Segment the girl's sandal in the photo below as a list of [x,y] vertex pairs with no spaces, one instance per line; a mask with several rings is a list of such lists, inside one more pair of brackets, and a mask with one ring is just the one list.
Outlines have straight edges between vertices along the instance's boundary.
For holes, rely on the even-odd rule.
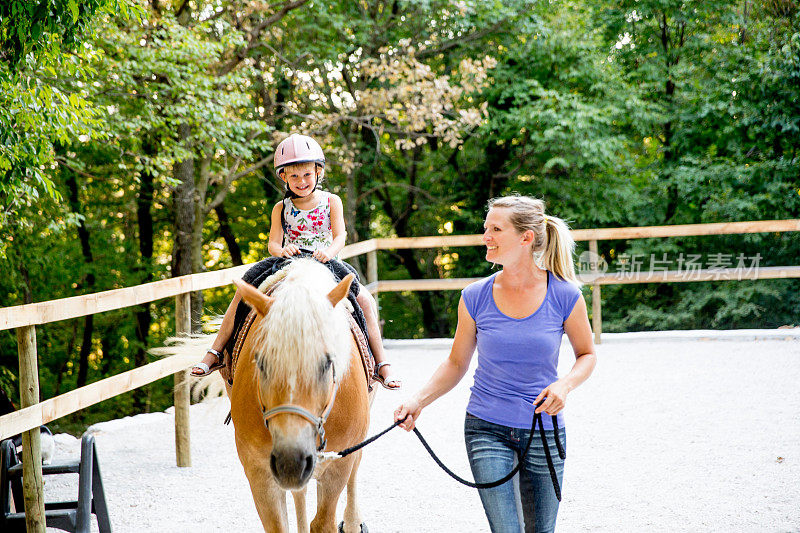
[[[394,379],[388,379],[383,377],[380,373],[380,369],[385,366],[391,366],[391,363],[387,362],[383,362],[376,364],[373,377],[377,381],[387,390],[399,390],[402,386],[401,381]],[[391,386],[386,383],[396,383],[396,386]]]
[[[209,367],[205,362],[199,362],[193,366],[190,374],[194,377],[205,377],[224,366],[224,357],[222,353],[212,348],[209,348],[206,353],[210,353],[217,357],[217,362]],[[199,373],[194,371],[199,369]]]

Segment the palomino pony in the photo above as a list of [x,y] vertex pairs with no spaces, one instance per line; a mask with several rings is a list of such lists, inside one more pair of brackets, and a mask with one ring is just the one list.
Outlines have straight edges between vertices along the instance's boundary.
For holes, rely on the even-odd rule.
[[[363,440],[368,429],[371,398],[358,349],[350,329],[344,299],[353,280],[352,274],[337,284],[329,270],[314,260],[298,259],[285,268],[285,276],[269,297],[245,282],[236,282],[242,297],[258,314],[239,356],[233,385],[228,390],[237,451],[250,485],[257,510],[266,532],[287,532],[286,491],[292,491],[299,532],[336,532],[335,514],[340,493],[347,485],[347,504],[344,512],[343,531],[350,533],[363,531],[357,502],[356,477],[361,455],[360,451],[339,459],[320,459],[317,453],[326,450],[340,451]],[[317,512],[309,527],[306,515],[306,485],[313,476],[317,481]]]

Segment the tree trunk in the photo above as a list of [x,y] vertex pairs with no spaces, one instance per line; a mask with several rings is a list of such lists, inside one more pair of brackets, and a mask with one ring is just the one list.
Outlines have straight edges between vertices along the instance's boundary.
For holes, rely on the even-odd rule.
[[[88,361],[92,346],[92,339],[94,326],[93,315],[86,315],[84,319],[83,337],[79,357],[76,387],[82,387],[86,385],[88,374]],[[85,278],[84,288],[89,292],[93,292],[95,284],[95,277],[92,271],[93,265],[93,258],[89,236],[84,219],[78,222],[77,230],[83,257],[89,271]],[[76,214],[83,215],[79,198],[78,189],[75,173],[68,169],[62,167],[65,174],[71,212]]]
[[77,334],[77,322],[73,320],[70,337],[66,349],[67,357],[64,358],[56,375],[55,390],[53,396],[59,396],[60,394],[61,388],[66,370],[71,358],[70,355],[73,351]]
[[674,164],[677,158],[673,147],[673,118],[675,114],[675,105],[674,98],[676,90],[676,85],[673,78],[673,69],[678,65],[680,58],[676,49],[680,49],[684,42],[685,22],[679,25],[680,33],[676,32],[675,36],[670,34],[671,28],[668,21],[666,13],[662,13],[662,17],[660,25],[661,33],[660,38],[665,59],[666,78],[664,88],[668,118],[663,125],[663,178],[668,182],[667,193],[667,201],[664,218],[664,223],[670,223],[678,212],[679,200],[679,193],[677,184],[672,181],[672,172]]
[[88,315],[84,317],[84,326],[82,344],[79,359],[79,365],[76,386],[79,388],[85,386],[87,382],[89,358],[89,354],[91,350],[94,326],[93,315]]
[[[180,182],[174,193],[175,205],[175,240],[173,250],[173,277],[191,274],[195,272],[196,258],[199,252],[194,249],[197,239],[195,235],[198,213],[197,187],[195,181],[195,158],[192,154],[175,166],[175,177]],[[193,4],[187,0],[179,1],[176,13],[176,18],[181,25],[186,26],[190,25]],[[199,313],[195,309],[202,310],[202,294],[200,291],[191,294],[192,319],[192,331],[195,325],[199,323]],[[179,139],[187,149],[193,148],[191,140],[191,126],[184,123],[179,125],[178,130]],[[199,239],[202,245],[202,232]]]
[[[203,156],[199,161],[198,175],[193,183],[194,187],[193,201],[194,215],[191,238],[191,261],[192,273],[205,272],[205,265],[202,258],[203,230],[205,220],[210,210],[206,205],[206,200],[210,179],[210,172],[211,156]],[[204,297],[202,291],[196,291],[191,294],[191,332],[200,332],[202,314],[204,303]],[[207,152],[214,149],[207,147]]]
[[220,234],[225,241],[229,251],[234,266],[238,266],[243,264],[241,251],[229,222],[229,219],[223,202],[215,209],[219,223],[219,228]]
[[[140,269],[143,274],[140,278],[139,283],[147,283],[153,280],[152,258],[153,254],[153,223],[152,206],[154,194],[154,176],[148,172],[141,174],[139,194],[137,196],[137,221],[139,237]],[[149,335],[149,330],[152,321],[150,303],[135,307],[136,335],[139,344],[134,355],[134,363],[136,367],[142,366],[148,363],[147,350]],[[149,412],[149,386],[135,390],[134,395],[134,412]],[[151,143],[145,140],[143,147],[145,153],[151,157],[156,153]],[[104,361],[107,356],[104,350]]]
[[[174,228],[175,234],[172,258],[172,276],[176,277],[192,274],[192,239],[195,220],[195,208],[194,195],[195,191],[194,174],[194,156],[190,156],[175,165],[175,178],[179,182],[173,193],[174,221]],[[190,127],[186,124],[181,124],[178,128],[180,138],[184,143],[188,143],[191,131]]]
[[747,40],[747,27],[749,11],[749,0],[744,0],[743,5],[742,21],[739,28],[739,44],[744,45]]
[[112,354],[110,336],[107,331],[102,333],[102,330],[100,335],[101,339],[101,349],[103,353],[103,357],[102,370],[103,375],[108,375],[111,370],[111,352]]

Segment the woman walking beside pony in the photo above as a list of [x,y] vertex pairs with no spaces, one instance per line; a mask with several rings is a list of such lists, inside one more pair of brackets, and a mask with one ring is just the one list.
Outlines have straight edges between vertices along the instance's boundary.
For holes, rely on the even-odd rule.
[[[453,388],[467,372],[473,353],[477,347],[478,361],[465,420],[465,439],[470,463],[476,482],[485,483],[501,478],[511,470],[515,460],[533,436],[530,431],[535,404],[545,400],[535,411],[557,416],[560,440],[567,443],[562,412],[568,394],[590,376],[596,362],[585,302],[581,296],[572,258],[574,243],[567,226],[561,219],[545,214],[543,201],[529,197],[509,196],[490,201],[482,238],[486,247],[486,260],[502,266],[501,271],[470,285],[463,290],[458,309],[458,323],[450,355],[438,368],[427,384],[395,411],[395,420],[408,419],[400,426],[407,430],[413,429],[422,409]],[[519,492],[525,531],[541,533],[554,531],[559,503],[553,489],[541,442],[535,438],[519,474]],[[509,481],[495,488],[478,490],[492,533],[521,532],[513,484]],[[571,371],[559,379],[556,368],[563,333],[569,337],[576,359]],[[552,421],[545,416],[544,425],[549,447],[556,446]],[[557,456],[553,458],[559,485],[563,479],[564,461]],[[535,255],[541,254],[542,267],[537,262]]]

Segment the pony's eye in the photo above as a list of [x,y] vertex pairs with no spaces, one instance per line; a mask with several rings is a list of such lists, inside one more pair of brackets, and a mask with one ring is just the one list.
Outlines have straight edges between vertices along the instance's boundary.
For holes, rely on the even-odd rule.
[[330,354],[326,354],[325,357],[321,363],[321,367],[320,372],[321,377],[324,377],[327,372],[331,369],[332,365],[332,358]]
[[256,363],[260,372],[261,372],[262,376],[264,376],[268,375],[268,358],[266,357],[256,357]]

